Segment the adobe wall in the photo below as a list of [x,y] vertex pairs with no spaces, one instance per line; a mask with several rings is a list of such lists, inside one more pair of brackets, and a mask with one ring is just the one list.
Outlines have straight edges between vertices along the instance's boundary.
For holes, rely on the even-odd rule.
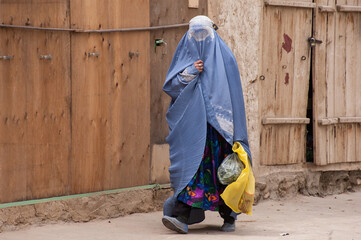
[[260,31],[263,1],[247,0],[242,1],[228,0],[219,1],[217,0],[208,0],[208,16],[217,24],[219,28],[217,32],[230,48],[236,57],[241,76],[243,90],[247,117],[248,131],[249,141],[253,159],[255,173],[257,173],[259,154],[259,135],[260,130],[259,121],[260,117],[258,111],[258,97],[257,87],[258,75],[260,64]]

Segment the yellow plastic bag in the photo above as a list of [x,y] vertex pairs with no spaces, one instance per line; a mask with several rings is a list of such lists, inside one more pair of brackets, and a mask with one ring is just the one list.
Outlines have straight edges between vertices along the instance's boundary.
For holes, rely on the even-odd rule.
[[235,142],[233,146],[232,150],[237,153],[239,157],[245,166],[245,168],[235,182],[229,184],[221,195],[222,198],[227,206],[231,208],[234,212],[239,213],[244,213],[248,215],[252,215],[252,207],[254,202],[255,186],[255,180],[249,159],[241,144],[239,142]]

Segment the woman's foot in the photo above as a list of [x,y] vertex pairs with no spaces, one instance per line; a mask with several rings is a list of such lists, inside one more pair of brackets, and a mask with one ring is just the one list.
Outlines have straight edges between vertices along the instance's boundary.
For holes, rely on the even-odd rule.
[[188,232],[188,225],[180,221],[173,217],[165,216],[163,216],[162,221],[162,222],[164,225],[166,227],[171,230],[175,231],[179,233],[183,233],[184,234]]
[[235,231],[235,222],[231,223],[233,224],[226,222],[222,225],[221,230],[222,231],[227,232],[231,232]]

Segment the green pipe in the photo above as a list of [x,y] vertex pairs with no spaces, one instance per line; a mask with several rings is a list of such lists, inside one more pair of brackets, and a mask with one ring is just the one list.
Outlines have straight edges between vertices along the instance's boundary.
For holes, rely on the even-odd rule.
[[63,200],[81,197],[87,197],[102,194],[108,194],[117,193],[130,190],[152,189],[163,189],[170,188],[170,184],[152,184],[154,185],[149,185],[141,186],[126,188],[116,189],[103,191],[88,193],[72,195],[63,196],[48,198],[32,200],[23,201],[15,202],[0,204],[0,209],[10,207],[20,206],[31,205],[39,203],[49,202],[52,201]]

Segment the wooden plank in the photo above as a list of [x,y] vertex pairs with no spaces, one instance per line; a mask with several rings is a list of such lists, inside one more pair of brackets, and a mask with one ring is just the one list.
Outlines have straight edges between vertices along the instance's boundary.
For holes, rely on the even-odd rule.
[[[330,95],[328,96],[334,98],[334,116],[347,116],[345,105],[347,104],[346,100],[347,94],[346,83],[347,79],[346,72],[346,40],[347,36],[346,29],[346,15],[338,12],[336,15],[335,36],[335,64],[334,68],[335,70],[333,90],[334,95]],[[334,158],[328,163],[334,163],[343,162],[347,161],[347,145],[346,147],[348,133],[350,130],[347,126],[343,125],[334,126],[334,145],[329,147],[335,149]],[[338,0],[337,3],[346,4],[346,0]]]
[[[294,33],[294,54],[294,59],[293,72],[294,78],[292,88],[292,98],[291,117],[307,117],[308,98],[310,75],[311,53],[309,45],[306,40],[310,36],[312,36],[312,9],[298,9],[299,14],[295,18],[293,29]],[[290,148],[289,161],[293,163],[301,162],[305,162],[306,148],[306,125],[292,125],[290,131]],[[307,119],[306,124],[310,124],[310,119]]]
[[[72,161],[71,171],[72,181],[72,194],[104,190],[109,188],[110,178],[109,167],[111,155],[111,130],[110,111],[111,95],[111,90],[109,74],[112,71],[107,67],[109,57],[107,49],[108,45],[113,43],[100,34],[84,35],[72,35]],[[88,53],[99,53],[99,57],[93,56],[88,57]]]
[[[271,63],[279,62],[278,58],[280,50],[281,50],[278,41],[278,34],[280,26],[281,11],[277,8],[268,8],[264,7],[263,12],[263,25],[262,46],[262,50],[264,54],[262,60],[262,75],[266,77],[260,81],[260,99],[264,99],[265,101],[260,102],[260,114],[266,116],[275,116],[276,108],[276,100],[278,76],[278,63],[275,68]],[[276,137],[276,132],[274,127],[263,126],[261,132],[261,144],[260,148],[261,154],[261,164],[270,165],[277,162],[276,158],[277,144],[275,141]]]
[[[28,41],[29,45],[24,49],[27,53],[26,65],[29,65],[26,82],[26,90],[27,132],[26,137],[27,167],[27,195],[28,199],[41,198],[68,194],[69,176],[70,140],[70,41],[70,37],[69,33],[53,32],[32,32],[24,31],[24,41]],[[39,55],[48,55],[52,54],[52,59],[40,59]]]
[[[326,44],[319,44],[313,49],[314,53],[312,57],[312,63],[313,65],[312,70],[313,92],[313,140],[314,162],[319,165],[323,165],[327,164],[327,128],[320,128],[316,120],[324,118],[327,116],[327,77],[328,72],[326,70],[326,52],[329,52],[329,47],[334,43],[327,39],[328,25],[329,27],[328,21],[331,20],[333,15],[327,14],[322,14],[318,11],[314,11],[313,36],[317,39],[321,39]],[[328,6],[328,0],[317,0],[317,5]]]
[[329,125],[341,123],[351,123],[349,124],[357,123],[361,123],[361,117],[340,117],[336,118],[329,118],[319,119],[318,122],[321,125]]
[[[271,18],[273,11],[279,11],[277,9],[267,8],[263,8],[262,31],[262,37],[261,35],[262,43],[262,51],[267,58],[265,57],[262,58],[262,74],[265,78],[259,82],[260,92],[260,99],[267,97],[268,101],[264,101],[260,102],[260,114],[270,112],[269,114],[274,116],[274,112],[271,112],[272,110],[273,97],[270,98],[272,90],[275,87],[270,85],[275,83],[276,81],[272,72],[273,69],[269,67],[268,63],[268,58],[272,58],[275,56],[270,53],[275,48],[270,48],[265,39],[269,39],[269,44],[274,44],[275,41],[273,40],[276,36],[276,34],[270,34],[271,24]],[[261,126],[260,147],[260,155],[261,163],[266,165],[271,164],[270,159],[272,159],[273,155],[269,155],[272,151],[269,149],[273,149],[272,132],[273,128],[268,126]],[[278,29],[278,24],[274,24],[274,30]],[[277,47],[277,45],[272,45],[273,47]],[[278,12],[274,13],[278,15]]]
[[[360,35],[358,35],[356,27],[358,26],[356,22],[359,14],[354,12],[347,13],[343,13],[345,22],[346,33],[345,36],[346,40],[345,45],[345,53],[346,57],[345,62],[345,70],[346,74],[345,79],[345,98],[346,106],[345,104],[346,115],[343,116],[353,116],[353,118],[344,117],[340,117],[340,123],[344,123],[346,121],[350,122],[354,121],[361,120],[361,118],[357,119],[355,104],[356,100],[359,96],[360,91],[357,91],[356,87],[356,83],[358,76],[356,75],[358,66],[354,64],[357,60],[357,56],[361,52],[354,49],[357,49],[357,41],[360,40]],[[357,157],[356,154],[356,124],[348,124],[343,126],[346,130],[345,143],[346,147],[345,151],[346,157],[345,161],[350,162],[355,162]],[[345,2],[349,5],[357,5],[357,0],[348,0]]]
[[338,118],[322,118],[324,119],[319,119],[318,122],[320,125],[324,126],[336,124],[340,121],[339,120]]
[[318,8],[319,12],[328,13],[332,13],[336,11],[336,9],[334,7],[325,5],[319,5]]
[[[295,42],[297,42],[294,26],[297,19],[302,9],[297,10],[298,14],[295,14],[296,9],[289,8],[281,9],[281,17],[278,23],[280,26],[277,33],[278,37],[277,42],[280,50],[278,53],[278,59],[276,67],[278,71],[277,87],[275,111],[277,116],[289,116],[292,111],[294,86],[296,81],[294,73],[294,67],[295,61],[294,57],[295,53]],[[286,164],[290,159],[290,152],[293,147],[289,139],[291,138],[292,126],[287,127],[277,127],[275,143],[278,146],[275,153],[277,162],[281,164]]]
[[[333,15],[328,14],[326,36],[326,42],[328,45],[326,51],[326,63],[325,67],[326,71],[326,117],[334,117],[338,115],[335,112],[335,80],[336,58],[337,52],[336,54],[337,49],[336,45],[337,39],[335,38],[336,30],[336,20],[337,14],[331,14]],[[326,156],[326,160],[325,164],[333,162],[336,154],[335,147],[335,137],[336,132],[334,126],[329,126],[331,127],[327,127],[327,133],[326,142],[327,146],[325,150]],[[328,1],[332,3],[332,7],[335,2],[336,1],[332,0],[334,1]]]
[[272,6],[283,7],[300,8],[311,8],[311,9],[316,7],[316,4],[311,2],[290,1],[281,0],[264,0],[265,7],[266,6]]
[[310,123],[310,119],[308,118],[263,118],[262,120],[262,124],[266,125],[269,124],[306,124]]
[[[150,74],[149,55],[151,50],[148,43],[150,42],[149,33],[145,32],[141,34],[133,33],[113,39],[122,47],[123,51],[118,53],[114,52],[113,61],[116,66],[121,66],[118,73],[118,77],[114,79],[112,87],[113,101],[111,105],[112,113],[112,162],[111,167],[112,169],[111,188],[115,188],[142,185],[148,184],[150,179],[150,85]],[[132,58],[129,57],[129,52],[135,52],[139,50],[139,55]],[[141,10],[146,12],[147,8]]]
[[[150,46],[149,32],[130,32],[128,33],[94,33],[90,35],[73,35],[72,40],[72,89],[73,96],[72,121],[72,149],[72,193],[78,193],[149,184],[150,174],[150,135],[150,112],[149,60]],[[72,26],[76,28],[112,28],[149,26],[149,2],[145,0],[129,1],[117,1],[113,0],[101,1],[84,1],[71,1]],[[87,53],[99,53],[92,55]]]
[[337,4],[336,6],[338,11],[341,12],[347,12],[360,13],[361,11],[361,6],[357,6],[343,5]]
[[[355,36],[359,36],[356,40],[355,50],[356,49],[361,49],[361,14],[357,14],[357,15],[354,20],[354,27],[355,25],[354,32]],[[356,130],[355,128],[356,134],[355,140],[356,144],[355,146],[356,150],[356,160],[357,162],[361,162],[361,124],[356,124]],[[355,116],[361,116],[361,98],[356,96],[355,101]],[[355,66],[360,66],[361,66],[361,54],[359,50],[357,55],[356,53]],[[359,93],[361,92],[361,81],[356,81],[355,90],[358,94]],[[356,76],[361,76],[361,68],[357,67],[356,70]],[[358,1],[358,6],[361,7],[361,1]]]
[[[268,84],[261,88],[263,89],[268,88],[265,92],[265,99],[268,99],[269,101],[263,114],[270,116],[272,116],[272,111],[277,116],[284,107],[280,103],[280,84],[283,83],[280,74],[281,65],[282,43],[283,38],[282,34],[283,30],[282,22],[286,19],[288,14],[285,14],[284,11],[278,8],[270,9],[265,8],[270,15],[270,27],[272,26],[273,31],[269,30],[269,42],[267,47],[272,48],[265,59],[267,62],[263,65],[270,72],[266,74],[266,79],[264,82]],[[274,127],[271,137],[274,142],[271,146],[273,148],[268,148],[268,143],[266,143],[266,152],[268,157],[267,164],[283,164],[284,159],[288,157],[283,154],[288,154],[288,147],[280,146],[279,142],[288,143],[286,135],[288,139],[289,128],[279,127]],[[272,66],[272,62],[277,64]]]
[[281,50],[278,43],[279,21],[278,20],[281,16],[280,10],[276,8],[264,8],[263,21],[263,26],[262,45],[263,52],[265,57],[262,58],[262,74],[265,78],[260,81],[260,89],[261,99],[267,99],[266,101],[262,101],[260,108],[261,110],[261,115],[271,116],[275,116],[276,106],[276,101],[278,74],[278,68],[273,67],[272,63],[277,62],[278,64],[278,58],[280,50]]

